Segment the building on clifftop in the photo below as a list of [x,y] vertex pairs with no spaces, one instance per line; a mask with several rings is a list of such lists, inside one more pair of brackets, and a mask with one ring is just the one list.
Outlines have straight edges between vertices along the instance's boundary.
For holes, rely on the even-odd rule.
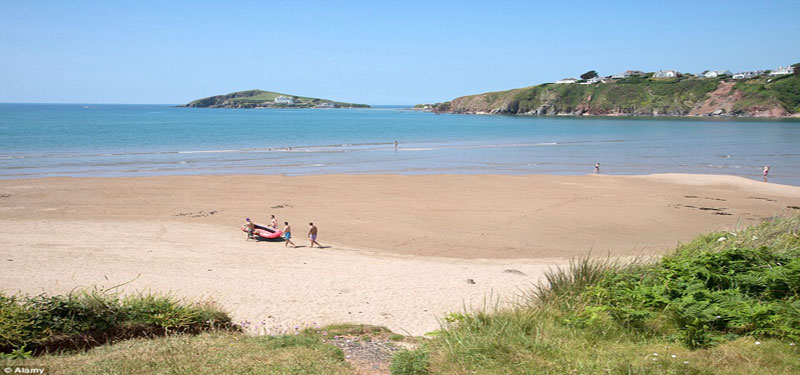
[[557,84],[573,84],[577,82],[577,79],[575,78],[565,78],[554,82]]
[[295,103],[293,99],[289,97],[283,96],[278,96],[278,97],[274,99],[274,103],[279,104],[293,105]]
[[750,79],[758,76],[764,73],[764,71],[762,70],[756,70],[758,71],[753,71],[739,72],[733,75],[732,78],[735,79]]
[[678,71],[672,70],[660,70],[656,72],[655,72],[653,76],[655,78],[673,78],[678,77],[679,73]]
[[772,76],[782,75],[793,74],[795,68],[791,66],[779,66],[777,69],[773,70],[768,74]]
[[710,78],[715,78],[719,76],[726,75],[732,75],[732,72],[729,70],[710,70],[703,73],[703,77]]
[[617,79],[621,79],[628,78],[632,76],[642,76],[646,75],[646,73],[641,71],[635,70],[628,70],[624,72],[612,75],[611,78]]

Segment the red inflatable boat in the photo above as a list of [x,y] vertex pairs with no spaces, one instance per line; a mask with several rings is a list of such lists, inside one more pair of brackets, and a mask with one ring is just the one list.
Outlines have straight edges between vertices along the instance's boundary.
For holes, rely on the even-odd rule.
[[[253,234],[256,239],[273,239],[280,238],[282,234],[282,231],[277,229],[261,225],[255,224],[255,228]],[[242,231],[247,232],[247,225],[242,225]]]

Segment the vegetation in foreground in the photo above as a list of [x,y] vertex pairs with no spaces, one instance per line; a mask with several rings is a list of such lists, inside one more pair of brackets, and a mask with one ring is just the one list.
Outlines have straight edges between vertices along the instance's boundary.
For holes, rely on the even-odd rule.
[[58,352],[75,349],[81,349],[135,337],[158,336],[174,333],[196,333],[214,328],[233,328],[230,317],[211,303],[184,303],[169,296],[153,294],[142,294],[125,296],[106,290],[82,290],[63,295],[50,296],[46,295],[33,296],[21,295],[8,296],[0,293],[0,353],[7,357],[20,358],[47,352]]
[[800,215],[777,219],[738,232],[719,232],[699,237],[656,262],[625,264],[593,259],[574,261],[569,268],[552,271],[547,276],[547,284],[533,290],[519,307],[507,310],[449,315],[435,337],[417,350],[398,354],[393,363],[394,374],[534,374],[793,374],[800,373],[800,353],[796,344],[800,343]]
[[238,332],[214,331],[193,335],[180,334],[151,339],[134,339],[94,348],[90,350],[68,355],[48,355],[22,360],[0,360],[0,366],[16,366],[47,367],[51,374],[197,374],[322,374],[326,375],[353,374],[341,350],[332,345],[326,344],[319,338],[311,335],[253,336]]
[[[22,359],[0,358],[0,367],[46,367],[50,374],[198,374],[265,374],[350,375],[375,372],[374,353],[366,353],[367,358],[347,358],[351,356],[357,357],[364,352],[363,346],[383,349],[389,342],[404,341],[409,342],[409,338],[392,333],[384,327],[361,325],[334,325],[325,327],[288,330],[286,334],[252,335],[233,330],[213,330],[195,335],[179,333],[162,337],[133,339],[78,352],[44,355]],[[384,370],[388,367],[389,353],[384,364],[378,367]],[[339,346],[346,347],[345,352]]]

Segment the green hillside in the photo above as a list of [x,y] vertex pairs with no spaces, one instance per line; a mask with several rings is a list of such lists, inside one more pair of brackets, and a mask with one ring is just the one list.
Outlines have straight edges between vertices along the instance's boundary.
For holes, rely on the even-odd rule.
[[651,74],[620,79],[608,79],[603,82],[588,84],[575,83],[569,84],[557,84],[549,83],[523,88],[459,97],[449,102],[433,104],[433,110],[438,112],[511,114],[522,115],[624,115],[650,116],[723,115],[753,117],[786,117],[800,112],[800,75],[790,75],[771,77],[764,75],[751,79],[739,81],[726,76],[718,78],[702,78],[694,76],[682,76],[675,78],[653,78]]
[[[310,108],[320,106],[328,108],[332,107],[343,108],[368,108],[368,105],[333,101],[333,100],[299,96],[255,89],[214,96],[195,100],[182,106],[185,107],[226,108]],[[294,103],[290,104],[276,103],[275,99],[281,96],[291,98]]]

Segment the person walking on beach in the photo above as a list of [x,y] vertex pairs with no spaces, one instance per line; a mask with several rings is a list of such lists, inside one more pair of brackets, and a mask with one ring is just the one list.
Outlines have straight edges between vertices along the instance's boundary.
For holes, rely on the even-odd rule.
[[288,222],[284,222],[285,226],[283,230],[283,234],[285,241],[285,245],[287,248],[290,243],[294,248],[298,247],[291,241],[291,227]]
[[770,166],[769,165],[765,165],[763,169],[763,182],[767,182],[768,180],[768,176],[770,168]]
[[275,215],[271,215],[271,217],[270,226],[275,229],[279,228],[278,227],[277,221],[275,217]]
[[313,223],[314,222],[309,222],[309,232],[308,232],[310,243],[310,247],[313,248],[315,243],[319,248],[322,248],[321,244],[320,244],[316,241],[318,229]]
[[597,163],[595,165],[594,172],[592,173],[596,174],[599,174],[600,172],[600,165],[601,164]]
[[254,238],[254,232],[255,226],[254,222],[251,221],[250,218],[246,218],[246,226],[248,235],[247,236],[247,240]]

